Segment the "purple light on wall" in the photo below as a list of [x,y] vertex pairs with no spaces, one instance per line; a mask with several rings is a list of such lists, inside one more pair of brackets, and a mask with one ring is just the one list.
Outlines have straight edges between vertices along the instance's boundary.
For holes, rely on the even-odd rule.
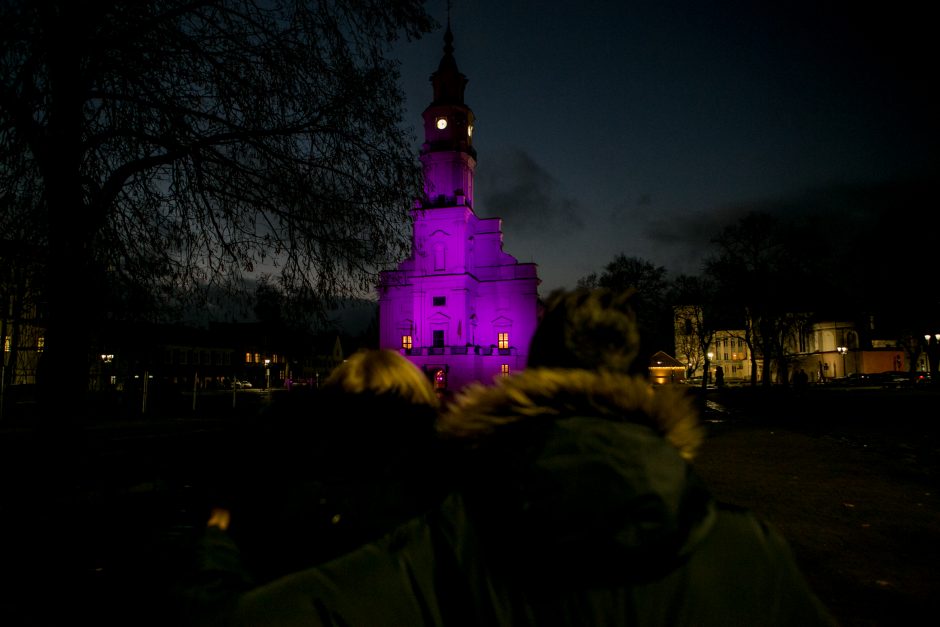
[[464,102],[465,76],[457,70],[449,25],[444,37],[444,55],[437,70],[431,77],[435,97],[423,113],[425,137],[420,156],[424,170],[425,195],[412,212],[414,223],[412,254],[393,271],[382,272],[379,285],[380,347],[400,350],[427,373],[437,387],[455,391],[472,382],[490,383],[496,377],[524,369],[529,343],[537,323],[538,280],[536,264],[521,263],[504,251],[500,218],[481,219],[472,211],[476,152],[473,146],[474,115]]

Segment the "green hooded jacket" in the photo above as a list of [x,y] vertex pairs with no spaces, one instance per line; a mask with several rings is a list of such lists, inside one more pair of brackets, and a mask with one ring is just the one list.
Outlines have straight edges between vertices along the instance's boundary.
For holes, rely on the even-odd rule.
[[532,369],[490,387],[469,390],[442,424],[443,434],[457,437],[468,448],[457,489],[433,510],[402,525],[383,538],[324,565],[289,575],[243,595],[231,619],[234,625],[322,625],[374,627],[563,625],[658,626],[795,626],[836,625],[835,620],[809,588],[782,536],[752,513],[715,502],[688,462],[701,436],[691,403],[678,393],[654,390],[640,378],[588,371]]

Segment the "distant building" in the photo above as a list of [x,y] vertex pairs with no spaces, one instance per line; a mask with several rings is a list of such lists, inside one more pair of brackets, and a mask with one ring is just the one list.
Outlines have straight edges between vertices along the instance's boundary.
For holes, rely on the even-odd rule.
[[[787,334],[782,348],[786,355],[788,379],[799,369],[805,370],[810,382],[823,382],[834,379],[884,372],[909,372],[913,370],[928,370],[923,352],[906,352],[898,339],[877,337],[874,321],[870,321],[870,328],[862,330],[854,321],[819,319],[809,314],[789,314],[792,318],[803,320]],[[701,308],[690,305],[674,307],[675,344],[679,361],[685,365],[687,378],[705,376],[714,381],[715,370],[719,365],[723,369],[725,382],[731,385],[750,382],[753,367],[756,381],[761,381],[763,374],[763,357],[755,347],[744,329],[712,329],[709,340],[703,350],[701,336],[709,326],[704,322]],[[778,365],[775,361],[769,365],[773,382],[779,383]],[[706,362],[708,366],[707,376],[705,370]]]
[[474,381],[489,383],[494,377],[522,370],[526,362],[528,345],[536,326],[539,282],[535,263],[521,263],[504,251],[500,218],[480,219],[473,211],[476,152],[473,146],[474,114],[464,102],[465,76],[459,72],[453,55],[452,36],[449,25],[444,37],[444,54],[437,71],[432,74],[433,100],[423,113],[425,139],[420,157],[423,164],[425,196],[413,209],[414,229],[411,256],[399,264],[396,270],[383,272],[378,286],[379,306],[380,347],[399,350],[426,372],[439,389],[456,390]]
[[649,367],[649,379],[654,384],[681,383],[685,381],[686,369],[685,365],[680,361],[663,351],[659,351],[650,358]]

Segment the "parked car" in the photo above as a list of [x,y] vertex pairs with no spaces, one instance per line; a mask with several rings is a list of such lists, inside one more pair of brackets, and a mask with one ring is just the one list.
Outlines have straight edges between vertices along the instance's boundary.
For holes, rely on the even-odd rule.
[[873,385],[890,388],[906,387],[911,385],[912,379],[909,372],[895,371],[886,371],[879,373],[872,373],[863,376]]
[[232,381],[232,388],[237,389],[248,389],[252,388],[252,384],[246,380],[236,380],[238,379]]
[[878,373],[864,373],[860,374],[852,373],[845,377],[830,380],[830,384],[834,386],[897,388],[919,386],[929,381],[929,375],[925,372],[916,372],[913,376],[907,371],[885,371]]
[[912,383],[916,387],[927,385],[931,383],[931,374],[927,372],[917,371]]

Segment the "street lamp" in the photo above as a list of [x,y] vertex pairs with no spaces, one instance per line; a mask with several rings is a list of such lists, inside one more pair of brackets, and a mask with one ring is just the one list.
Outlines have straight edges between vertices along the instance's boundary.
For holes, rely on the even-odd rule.
[[844,346],[838,346],[837,351],[841,354],[843,363],[843,377],[847,376],[846,367],[846,363],[845,359],[848,348]]
[[928,373],[932,381],[936,383],[938,366],[940,366],[940,332],[932,335],[928,334],[924,335],[926,347],[926,352],[928,369]]

